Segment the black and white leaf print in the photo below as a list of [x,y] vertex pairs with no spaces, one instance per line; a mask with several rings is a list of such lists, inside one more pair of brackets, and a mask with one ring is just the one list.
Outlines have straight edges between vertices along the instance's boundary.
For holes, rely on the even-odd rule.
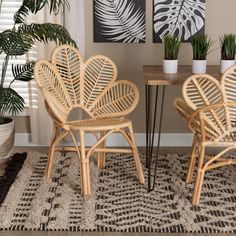
[[146,33],[145,14],[145,0],[94,0],[94,42],[115,42],[136,43],[145,42]]
[[163,37],[168,34],[178,36],[183,41],[187,41],[194,35],[200,31],[204,30],[205,20],[205,0],[154,0],[154,42],[162,41]]

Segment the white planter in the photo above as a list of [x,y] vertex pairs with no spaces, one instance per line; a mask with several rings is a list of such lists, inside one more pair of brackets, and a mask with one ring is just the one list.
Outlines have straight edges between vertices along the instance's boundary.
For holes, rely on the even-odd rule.
[[192,63],[192,73],[196,74],[200,73],[200,74],[204,73],[202,74],[206,73],[206,69],[207,61],[205,60],[193,60]]
[[163,72],[166,73],[177,73],[178,67],[178,60],[163,60]]
[[14,120],[9,118],[5,118],[5,119],[9,119],[10,122],[5,124],[0,124],[0,164],[5,162],[8,160],[12,153],[14,145],[15,129]]
[[221,60],[220,65],[220,70],[222,74],[229,68],[234,65],[235,65],[235,60]]

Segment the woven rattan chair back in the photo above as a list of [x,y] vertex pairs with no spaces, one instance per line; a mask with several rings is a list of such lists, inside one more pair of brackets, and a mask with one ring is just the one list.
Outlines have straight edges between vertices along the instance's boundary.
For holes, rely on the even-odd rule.
[[[233,66],[224,73],[221,80],[221,85],[223,94],[223,98],[225,103],[231,103],[236,102],[236,66]],[[231,132],[235,132],[236,130],[236,106],[226,106],[225,108],[226,116],[226,120],[228,127],[228,128]]]
[[70,98],[68,95],[67,90],[62,79],[60,75],[53,65],[49,62],[45,60],[39,60],[37,64],[36,62],[35,69],[35,79],[39,87],[40,87],[44,97],[48,105],[48,106],[52,111],[54,116],[59,122],[64,123],[65,123],[70,112],[70,110],[72,106],[70,102]]
[[220,85],[218,81],[213,77],[209,75],[205,74],[201,75],[202,74],[196,74],[198,75],[193,75],[191,76],[184,82],[182,91],[184,99],[188,103],[190,107],[195,110],[211,104],[215,104],[219,103],[223,101],[223,97],[221,91]]
[[[101,55],[93,56],[84,62],[78,50],[72,46],[66,45],[61,45],[54,50],[51,58],[52,66],[48,62],[43,60],[37,64],[37,68],[36,70],[41,76],[37,76],[39,84],[44,91],[45,98],[50,107],[54,108],[53,102],[56,102],[60,108],[56,113],[55,109],[53,112],[58,115],[63,114],[63,117],[57,119],[65,121],[71,110],[72,110],[76,107],[82,108],[91,117],[111,117],[124,116],[132,111],[136,106],[139,100],[139,95],[137,87],[133,83],[124,80],[120,81],[115,81],[117,76],[117,70],[116,66],[111,59]],[[52,94],[57,101],[51,101]],[[47,95],[50,90],[51,95],[48,99]]]
[[[188,78],[185,82],[183,86],[183,96],[187,104],[194,110],[200,109],[206,106],[222,103],[223,99],[222,89],[219,82],[213,77],[209,75],[203,74],[204,75],[198,74],[200,75],[193,75]],[[206,139],[213,141],[217,141],[224,136],[227,132],[228,127],[227,126],[225,120],[226,115],[223,106],[217,109],[213,109],[203,113],[204,118],[205,126],[208,132],[206,134]],[[200,130],[200,123],[196,123],[194,119],[191,125],[198,125],[198,127],[192,127],[193,130]]]

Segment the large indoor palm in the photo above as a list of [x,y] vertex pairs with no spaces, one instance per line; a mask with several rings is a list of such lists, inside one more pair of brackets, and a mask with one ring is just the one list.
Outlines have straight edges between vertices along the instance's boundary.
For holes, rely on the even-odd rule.
[[[35,14],[40,10],[44,8],[49,8],[50,14],[57,14],[68,4],[67,0],[23,0],[22,4],[14,16],[14,24],[13,28],[4,31],[0,33],[0,54],[4,54],[4,60],[2,66],[0,85],[0,124],[5,122],[4,115],[7,113],[15,115],[24,110],[24,100],[15,90],[11,88],[12,83],[17,80],[28,81],[32,79],[33,74],[34,62],[32,61],[22,65],[12,65],[12,72],[14,77],[9,86],[4,86],[9,59],[26,54],[32,47],[36,41],[46,43],[49,41],[53,41],[59,44],[71,44],[75,45],[75,43],[70,36],[67,30],[63,26],[56,24],[48,23],[36,24],[38,23],[27,24],[26,19],[29,14]],[[9,0],[0,0],[0,7],[3,2]]]

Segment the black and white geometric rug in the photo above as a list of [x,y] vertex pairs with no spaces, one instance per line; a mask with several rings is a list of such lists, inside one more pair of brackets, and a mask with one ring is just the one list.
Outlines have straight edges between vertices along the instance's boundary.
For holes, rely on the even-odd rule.
[[25,153],[15,153],[10,159],[7,164],[7,168],[6,166],[5,170],[1,169],[0,178],[0,205],[1,205],[5,198],[9,190],[9,189],[13,183],[18,173],[21,169],[24,162],[27,156],[27,153],[23,152]]
[[[158,162],[157,184],[155,190],[149,193],[146,188],[146,183],[143,187],[137,182],[133,159],[129,155],[117,154],[107,156],[106,169],[100,171],[91,160],[90,171],[92,195],[85,199],[81,195],[79,164],[75,154],[69,153],[65,155],[57,154],[51,179],[47,180],[43,179],[47,156],[36,152],[30,152],[22,168],[10,189],[6,198],[0,208],[0,230],[55,230],[78,231],[100,231],[141,232],[184,233],[190,232],[203,233],[236,233],[236,166],[227,166],[206,172],[201,199],[201,204],[197,207],[193,207],[190,202],[194,184],[185,185],[184,178],[186,173],[188,157],[183,155],[172,154],[160,156]],[[144,167],[146,177],[147,172]]]

